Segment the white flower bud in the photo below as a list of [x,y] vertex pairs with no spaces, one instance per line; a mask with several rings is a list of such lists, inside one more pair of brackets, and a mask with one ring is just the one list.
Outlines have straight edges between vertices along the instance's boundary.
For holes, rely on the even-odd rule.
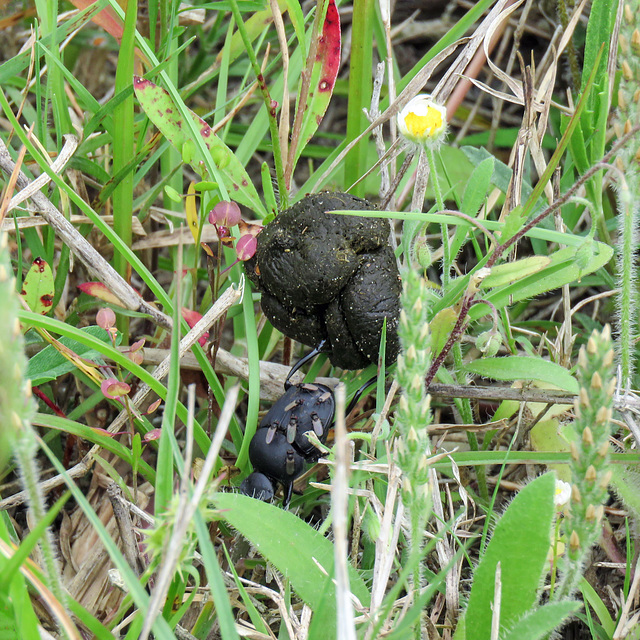
[[444,135],[447,126],[446,115],[446,108],[435,103],[430,96],[422,94],[415,97],[404,107],[398,115],[398,127],[403,136],[411,142],[422,145],[439,141]]

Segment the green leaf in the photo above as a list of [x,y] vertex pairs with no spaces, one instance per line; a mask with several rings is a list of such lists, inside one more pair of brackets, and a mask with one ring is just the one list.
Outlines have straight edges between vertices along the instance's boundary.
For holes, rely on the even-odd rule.
[[[32,386],[37,386],[54,379],[75,369],[75,365],[64,356],[52,345],[48,345],[29,360],[25,376],[31,379]],[[72,339],[63,337],[59,341],[79,356],[93,362],[104,363],[98,352],[90,347]],[[107,331],[97,326],[90,326],[79,329],[84,333],[88,334],[108,344],[112,344]],[[121,342],[121,335],[119,334],[117,343]]]
[[543,575],[546,570],[547,556],[550,546],[554,508],[555,474],[547,473],[537,478],[522,489],[514,499],[496,525],[492,538],[474,573],[473,582],[465,617],[465,627],[473,631],[473,640],[487,640],[491,637],[492,605],[494,598],[495,578],[497,563],[501,563],[501,592],[500,627],[507,628],[517,623],[536,604]]
[[430,322],[431,342],[431,350],[434,355],[439,354],[447,341],[456,323],[458,315],[453,308],[449,307],[438,312]]
[[[616,621],[612,618],[606,605],[598,594],[588,581],[583,577],[579,584],[585,603],[588,603],[598,617],[607,637],[610,638],[614,635],[616,627]],[[620,465],[610,465],[617,468]]]
[[[315,611],[321,604],[325,593],[328,599],[323,605],[335,609],[335,586],[327,576],[334,576],[334,547],[329,540],[296,516],[273,505],[237,493],[217,493],[213,499],[213,504],[220,512],[220,517],[249,539],[262,555],[289,579],[294,590]],[[370,594],[364,581],[356,571],[349,566],[350,589],[365,607],[369,605]],[[335,636],[335,629],[329,629],[328,637]],[[335,621],[335,614],[329,617]]]
[[508,356],[506,357],[486,358],[469,363],[463,367],[465,371],[497,380],[537,380],[549,383],[573,393],[578,393],[578,382],[566,369],[555,363],[539,358],[524,356]]
[[484,203],[490,187],[495,165],[495,158],[491,156],[481,161],[474,169],[466,186],[462,200],[461,211],[474,218]]
[[[574,282],[579,282],[582,277],[599,269],[610,261],[614,253],[613,248],[600,242],[593,242],[592,260],[586,266],[576,258],[576,247],[569,247],[557,251],[550,256],[551,260],[548,266],[540,271],[525,278],[520,281],[502,288],[497,288],[484,297],[498,308],[502,308],[513,303],[524,299],[531,298]],[[472,320],[477,319],[488,312],[485,305],[475,305],[471,310],[469,315]]]
[[567,618],[575,613],[582,607],[582,603],[577,601],[562,601],[564,602],[549,603],[533,611],[526,613],[507,633],[499,635],[501,640],[537,640],[548,636],[548,634],[564,622]]
[[44,314],[48,313],[51,308],[54,294],[55,293],[53,276],[51,268],[46,261],[39,257],[34,260],[34,261],[24,281],[22,290],[20,294],[30,309],[35,313]]
[[[233,153],[211,129],[205,121],[193,112],[189,111],[191,117],[222,176],[231,198],[264,216],[266,211],[262,202],[244,167]],[[190,142],[188,129],[169,93],[162,88],[143,78],[134,76],[134,91],[145,113],[160,131],[178,151],[182,152],[185,144]],[[199,163],[204,162],[204,158],[200,157],[198,147],[192,149],[194,156],[194,169],[200,173]]]
[[510,239],[523,227],[526,222],[522,206],[518,205],[509,212],[505,218],[504,227],[500,236],[500,241],[503,243]]
[[540,271],[551,264],[551,258],[547,256],[533,256],[494,266],[491,270],[490,274],[482,280],[481,287],[483,289],[496,287],[520,281],[524,278]]
[[[607,73],[607,63],[609,47],[611,42],[612,31],[619,0],[593,0],[589,14],[584,53],[581,93],[585,91],[589,78],[596,64],[598,65],[597,71],[594,77],[594,84],[599,84],[601,80]],[[590,109],[593,105],[593,93],[588,103]],[[601,57],[597,56],[604,45],[604,50]]]

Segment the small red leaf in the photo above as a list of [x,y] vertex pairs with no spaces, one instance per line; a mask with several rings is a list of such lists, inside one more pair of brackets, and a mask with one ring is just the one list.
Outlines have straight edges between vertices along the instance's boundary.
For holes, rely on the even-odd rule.
[[129,393],[131,389],[130,385],[115,378],[106,378],[101,384],[101,391],[108,399],[116,399]]
[[151,430],[144,435],[143,440],[144,442],[148,442],[160,439],[161,435],[161,428]]
[[[183,317],[191,329],[193,328],[202,317],[202,314],[196,311],[190,310],[183,307],[181,311]],[[203,348],[206,344],[209,336],[205,334],[200,336],[198,340],[199,343]]]
[[87,282],[78,285],[78,287],[82,292],[110,303],[125,308],[125,306],[118,297],[114,294],[101,282]]
[[145,415],[149,415],[155,412],[160,405],[163,399],[159,398],[151,404],[148,408]]
[[236,253],[239,260],[244,261],[249,260],[255,254],[257,246],[257,241],[256,237],[250,234],[246,234],[239,239],[236,246]]
[[100,327],[106,330],[110,330],[115,326],[116,322],[116,317],[115,312],[111,309],[107,307],[103,307],[97,312],[96,317],[96,324]]

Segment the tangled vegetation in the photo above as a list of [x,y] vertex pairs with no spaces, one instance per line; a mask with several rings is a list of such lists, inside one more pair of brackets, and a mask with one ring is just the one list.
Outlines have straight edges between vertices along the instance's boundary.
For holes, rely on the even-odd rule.
[[[640,638],[638,519],[640,512],[637,263],[639,202],[640,2],[619,0],[392,2],[388,0],[191,0],[0,0],[0,502],[0,636],[10,638],[209,638],[534,640],[538,638]],[[290,375],[312,346],[319,352]]]

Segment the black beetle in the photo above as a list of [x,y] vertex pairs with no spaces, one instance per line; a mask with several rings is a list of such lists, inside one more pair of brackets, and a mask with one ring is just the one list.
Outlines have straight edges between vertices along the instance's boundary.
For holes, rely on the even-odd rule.
[[277,401],[261,421],[249,447],[249,457],[255,470],[242,482],[241,491],[246,494],[259,497],[258,493],[263,492],[263,499],[270,499],[274,494],[264,490],[266,477],[271,483],[282,483],[285,492],[284,505],[288,504],[292,492],[293,480],[301,474],[304,468],[305,462],[315,462],[320,456],[320,452],[307,437],[308,432],[315,433],[321,443],[325,443],[334,418],[335,402],[331,389],[324,384],[305,384],[291,385]]
[[[275,486],[278,482],[284,486],[284,507],[288,504],[291,498],[294,480],[303,472],[305,462],[317,462],[321,452],[307,437],[307,433],[314,433],[323,445],[334,422],[335,408],[335,399],[332,391],[328,386],[317,383],[306,383],[291,385],[289,381],[292,376],[301,366],[320,352],[323,347],[322,343],[292,367],[285,383],[285,392],[274,404],[261,421],[250,443],[248,456],[255,470],[241,483],[240,490],[243,494],[267,501],[275,496]],[[356,393],[347,410],[347,414],[351,411],[361,394],[376,378],[372,378]]]

